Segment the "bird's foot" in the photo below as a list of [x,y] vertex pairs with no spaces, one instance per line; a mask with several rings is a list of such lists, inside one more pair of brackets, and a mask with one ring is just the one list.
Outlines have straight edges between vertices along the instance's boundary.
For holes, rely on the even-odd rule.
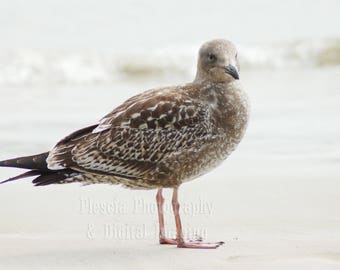
[[162,244],[173,245],[177,245],[177,240],[172,238],[167,238],[163,237],[159,239],[159,243]]
[[182,241],[177,244],[177,247],[180,248],[186,248],[203,249],[215,249],[224,244],[224,242],[213,242],[215,243],[207,242],[203,242],[199,240],[194,240],[196,241],[190,241],[186,242]]
[[[176,245],[178,244],[178,240],[175,238],[169,238],[161,236],[160,236],[159,240],[160,244]],[[194,243],[199,243],[203,241],[203,238],[201,236],[197,235],[196,234],[194,239],[187,240],[189,241],[187,242]]]
[[187,248],[206,249],[215,249],[224,244],[224,242],[203,242],[203,239],[200,237],[195,238],[197,239],[185,241],[181,240],[178,241],[177,239],[173,238],[167,238],[163,237],[159,239],[160,244],[175,245],[177,245],[178,248]]

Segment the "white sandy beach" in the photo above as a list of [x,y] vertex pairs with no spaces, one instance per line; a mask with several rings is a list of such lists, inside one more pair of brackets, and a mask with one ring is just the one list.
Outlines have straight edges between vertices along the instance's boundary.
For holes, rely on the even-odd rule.
[[[80,188],[74,185],[61,187],[33,188],[27,183],[17,183],[1,188],[1,205],[8,205],[1,208],[1,229],[0,264],[3,269],[90,269],[110,269],[114,268],[137,269],[194,269],[198,267],[216,269],[282,269],[339,269],[340,262],[339,201],[339,184],[336,170],[331,166],[301,162],[265,162],[271,169],[263,170],[260,163],[234,156],[227,164],[199,181],[184,185],[181,191],[182,204],[186,210],[183,215],[185,230],[187,234],[199,233],[211,240],[222,240],[227,243],[217,250],[185,250],[170,246],[157,246],[156,229],[157,216],[152,210],[154,192],[136,192],[105,186],[92,186]],[[175,235],[172,215],[167,212],[169,234]],[[81,205],[81,200],[91,201],[93,209]],[[287,172],[280,171],[281,166],[287,167]],[[100,209],[95,210],[94,204],[101,205]],[[211,205],[211,212],[204,205]]]

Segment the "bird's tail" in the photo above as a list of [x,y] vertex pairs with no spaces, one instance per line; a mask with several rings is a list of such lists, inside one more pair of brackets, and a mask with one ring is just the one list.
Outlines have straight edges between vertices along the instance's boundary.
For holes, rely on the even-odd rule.
[[37,170],[44,171],[48,171],[46,160],[48,156],[49,152],[44,152],[44,153],[36,155],[22,157],[0,161],[0,167],[13,167],[27,169]]
[[25,169],[29,169],[30,171],[21,174],[3,181],[0,184],[28,177],[34,176],[38,176],[32,182],[34,185],[39,186],[53,184],[59,184],[69,182],[64,180],[68,179],[73,178],[81,173],[75,171],[71,169],[53,170],[48,169],[46,160],[48,156],[49,152],[46,152],[41,154],[16,158],[2,161],[0,161],[0,167],[13,167]]

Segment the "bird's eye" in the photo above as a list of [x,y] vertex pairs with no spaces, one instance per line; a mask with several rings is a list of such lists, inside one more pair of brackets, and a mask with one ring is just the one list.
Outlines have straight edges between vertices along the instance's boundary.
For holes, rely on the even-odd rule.
[[239,58],[238,57],[238,54],[236,52],[235,59]]
[[217,58],[214,54],[210,53],[208,55],[208,60],[212,62],[216,61]]

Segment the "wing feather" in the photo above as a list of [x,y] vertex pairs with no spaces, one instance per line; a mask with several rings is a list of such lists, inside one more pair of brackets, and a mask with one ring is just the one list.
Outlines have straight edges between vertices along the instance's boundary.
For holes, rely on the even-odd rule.
[[133,98],[126,102],[125,107],[121,106],[103,118],[98,125],[70,135],[58,143],[50,152],[47,162],[50,169],[70,168],[78,170],[133,179],[149,179],[159,164],[174,153],[179,153],[194,146],[196,148],[204,144],[211,133],[210,111],[206,105],[194,101],[185,96],[171,95],[160,100],[152,96],[137,99]]

